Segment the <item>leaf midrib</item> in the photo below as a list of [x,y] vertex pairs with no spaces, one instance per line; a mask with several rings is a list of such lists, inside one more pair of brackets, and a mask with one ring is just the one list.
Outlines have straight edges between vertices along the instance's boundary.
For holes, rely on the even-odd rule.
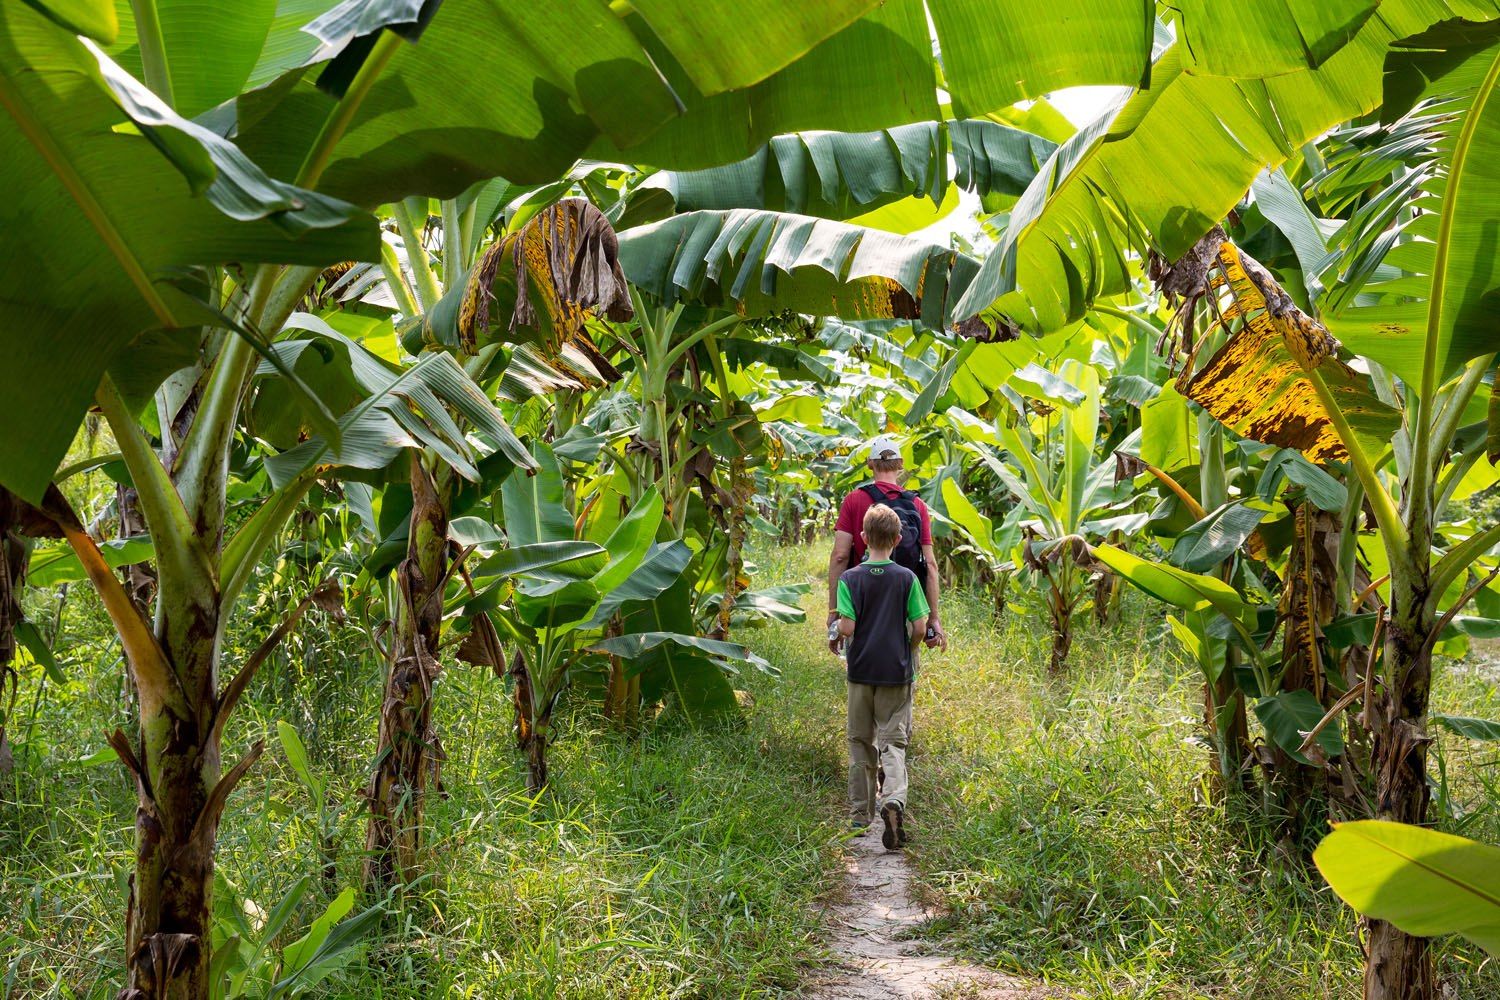
[[44,160],[160,322],[170,329],[179,326],[167,305],[155,288],[140,261],[130,248],[105,209],[83,178],[68,160],[54,135],[36,115],[17,87],[9,72],[0,72],[0,101],[30,143]]

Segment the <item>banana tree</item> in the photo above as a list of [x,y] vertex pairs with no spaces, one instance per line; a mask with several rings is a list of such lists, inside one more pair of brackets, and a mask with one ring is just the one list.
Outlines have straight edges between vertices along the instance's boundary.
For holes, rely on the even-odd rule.
[[1116,484],[1113,460],[1098,461],[1094,452],[1099,429],[1101,387],[1097,370],[1092,365],[1069,359],[1054,373],[1034,365],[1017,373],[1031,401],[1012,427],[1002,419],[994,428],[1009,463],[981,448],[978,455],[1012,492],[1018,505],[1031,516],[1020,524],[1027,540],[1023,545],[1023,565],[1045,582],[1044,602],[1053,634],[1048,662],[1053,673],[1064,670],[1072,642],[1073,614],[1086,597],[1095,569],[1088,542],[1114,531],[1130,531],[1145,523],[1146,516],[1118,509],[1134,497],[1129,484]]
[[[518,743],[526,755],[530,790],[538,794],[548,783],[547,749],[554,735],[554,711],[578,668],[592,663],[604,669],[617,657],[647,704],[668,697],[678,710],[696,719],[735,710],[736,702],[722,668],[737,661],[766,666],[742,646],[697,637],[681,593],[692,550],[682,540],[657,541],[665,525],[663,499],[653,486],[619,519],[585,513],[576,519],[566,506],[562,472],[552,449],[538,443],[533,449],[540,472],[531,478],[511,477],[501,488],[508,540],[515,549],[502,551],[476,569],[480,577],[509,569],[512,553],[548,547],[575,549],[579,556],[549,568],[527,567],[515,572],[516,582],[509,592],[489,590],[469,604],[471,617],[493,606],[495,619],[474,617],[475,629],[488,634],[499,620],[493,648],[508,639],[514,646],[508,662],[494,655],[486,661],[507,672],[513,685]],[[613,687],[606,697],[625,697]]]
[[[581,198],[528,207],[525,219],[480,255],[487,227],[509,186],[499,181],[442,204],[441,250],[434,265],[427,247],[429,215],[425,198],[395,205],[391,210],[403,241],[406,266],[392,253],[384,253],[381,270],[394,302],[403,307],[404,344],[421,358],[415,363],[473,376],[474,409],[461,415],[466,425],[486,435],[495,429],[484,424],[488,396],[514,400],[540,390],[582,389],[617,375],[596,351],[584,327],[596,311],[617,320],[630,316],[623,279],[614,260],[614,237],[602,215]],[[426,792],[443,756],[433,720],[433,687],[440,670],[446,592],[462,565],[455,557],[452,518],[505,478],[506,467],[472,468],[481,490],[465,490],[464,464],[452,462],[453,448],[449,441],[428,439],[407,458],[403,488],[386,506],[406,512],[404,529],[385,538],[381,550],[406,549],[387,587],[392,624],[375,767],[368,792],[367,878],[374,886],[409,880],[418,873]],[[536,469],[523,448],[506,454],[508,461],[530,473]]]
[[[1469,580],[1471,565],[1500,541],[1500,526],[1491,526],[1442,551],[1437,541],[1438,495],[1450,449],[1462,427],[1485,420],[1483,407],[1474,407],[1497,348],[1484,305],[1497,289],[1494,257],[1483,249],[1499,221],[1487,143],[1493,142],[1500,41],[1493,25],[1450,25],[1409,40],[1388,58],[1386,119],[1423,115],[1427,140],[1419,161],[1422,195],[1436,211],[1405,224],[1410,235],[1386,255],[1401,271],[1387,284],[1366,284],[1362,291],[1378,299],[1329,318],[1330,324],[1377,377],[1371,392],[1335,358],[1337,343],[1322,324],[1303,313],[1267,272],[1228,243],[1219,248],[1216,285],[1241,327],[1186,391],[1226,425],[1258,439],[1299,448],[1310,457],[1333,455],[1348,460],[1374,516],[1390,568],[1390,602],[1372,646],[1381,646],[1381,662],[1362,689],[1365,723],[1372,732],[1376,819],[1420,824],[1427,816],[1426,727],[1433,647],[1443,626],[1482,588],[1484,580]],[[1366,997],[1433,997],[1436,987],[1426,943],[1385,921],[1371,922]],[[1230,366],[1253,379],[1277,371],[1270,395],[1234,378]]]
[[956,479],[950,477],[942,479],[943,516],[963,537],[965,544],[955,550],[954,555],[977,557],[988,570],[995,608],[998,613],[1006,606],[1007,583],[1018,567],[1022,508],[1016,506],[997,524],[977,508],[965,494]]

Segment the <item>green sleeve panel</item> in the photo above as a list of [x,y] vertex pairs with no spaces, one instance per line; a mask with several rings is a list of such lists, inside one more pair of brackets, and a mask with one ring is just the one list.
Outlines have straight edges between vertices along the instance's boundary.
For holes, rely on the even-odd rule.
[[907,602],[907,620],[912,621],[927,616],[930,612],[930,607],[927,600],[920,580],[914,580],[910,587]]
[[851,593],[846,582],[840,578],[837,587],[837,608],[839,615],[852,621],[856,619]]

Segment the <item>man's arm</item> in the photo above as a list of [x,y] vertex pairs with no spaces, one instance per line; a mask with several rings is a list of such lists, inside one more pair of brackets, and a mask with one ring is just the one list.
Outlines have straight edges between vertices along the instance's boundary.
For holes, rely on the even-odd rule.
[[923,587],[930,611],[925,623],[933,628],[936,633],[932,646],[946,650],[947,644],[947,636],[940,623],[939,606],[939,594],[940,584],[938,566],[933,544],[924,544],[922,549],[926,570]]
[[848,532],[840,530],[835,532],[833,547],[829,562],[828,575],[828,617],[825,625],[833,622],[838,614],[837,594],[839,579],[843,572],[849,568],[852,551],[853,536]]
[[836,619],[838,639],[829,639],[829,648],[836,656],[855,631],[855,612],[852,595],[848,585],[840,578],[835,584],[835,607],[830,610],[831,620]]

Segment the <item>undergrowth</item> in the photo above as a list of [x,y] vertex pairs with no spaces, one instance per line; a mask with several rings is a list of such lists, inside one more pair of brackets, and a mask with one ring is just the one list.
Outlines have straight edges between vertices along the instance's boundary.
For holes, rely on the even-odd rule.
[[[912,855],[925,889],[947,914],[927,928],[935,943],[981,963],[1053,986],[1058,996],[1091,1000],[1228,1000],[1310,1000],[1359,996],[1362,965],[1354,916],[1300,857],[1278,845],[1266,823],[1210,794],[1210,753],[1200,741],[1203,693],[1194,669],[1176,658],[1160,606],[1127,591],[1122,620],[1102,629],[1081,613],[1068,673],[1058,680],[1047,676],[1048,625],[1043,611],[1016,604],[997,620],[987,602],[965,596],[945,598],[942,619],[953,640],[946,654],[926,654],[916,693],[911,795]],[[1493,744],[1474,743],[1440,731],[1432,769],[1444,828],[1500,844],[1500,776]],[[1493,652],[1480,649],[1465,663],[1442,662],[1435,677],[1433,711],[1500,719]],[[1478,949],[1452,938],[1439,943],[1440,969],[1458,999],[1500,996],[1500,972]],[[773,649],[782,664],[829,662],[817,629],[784,630]],[[807,580],[820,576],[826,552],[805,549],[799,569]],[[815,593],[810,609],[820,617],[822,596]]]
[[[843,785],[842,740],[807,738],[798,664],[781,680],[752,673],[736,680],[753,703],[744,725],[696,732],[665,719],[633,738],[604,728],[594,705],[579,705],[565,719],[553,755],[553,788],[536,803],[526,798],[523,764],[513,745],[511,698],[489,671],[459,664],[444,673],[437,689],[435,714],[447,759],[441,772],[444,797],[430,803],[426,879],[405,892],[360,961],[323,982],[309,995],[334,997],[737,998],[788,996],[821,951],[814,899],[837,883],[840,828],[835,804]],[[130,719],[116,640],[93,594],[77,587],[67,598],[58,645],[69,682],[59,689],[28,673],[11,734],[17,745],[14,771],[0,777],[0,997],[113,998],[123,967],[123,913],[132,853],[135,798],[119,764],[100,751],[105,733]],[[297,634],[260,673],[231,729],[230,762],[261,738],[268,750],[232,798],[220,835],[218,904],[264,915],[301,876],[311,887],[289,926],[298,934],[343,887],[359,885],[364,833],[363,788],[374,748],[382,666],[358,630],[310,614]],[[286,759],[275,728],[281,720],[298,729],[315,776],[330,783],[323,818]],[[252,608],[225,662],[232,668],[260,637]],[[32,617],[50,622],[51,603],[37,603]]]
[[[751,673],[736,679],[748,706],[744,725],[695,732],[664,719],[634,738],[603,728],[592,705],[574,706],[555,750],[552,792],[528,801],[505,689],[487,671],[455,665],[440,680],[436,713],[446,754],[441,797],[431,804],[427,878],[400,897],[362,960],[327,980],[311,995],[332,997],[707,998],[795,996],[809,965],[822,960],[816,899],[838,885],[844,763],[842,666],[823,647],[821,578],[827,551],[821,546],[761,551],[759,582],[814,582],[808,622],[737,633],[782,671],[779,679]],[[1121,623],[1080,628],[1066,678],[1046,677],[1046,618],[1017,605],[997,621],[982,599],[949,595],[942,611],[954,643],[945,654],[926,654],[918,686],[912,768],[912,855],[924,889],[946,914],[926,929],[935,946],[1050,986],[1059,997],[1290,1000],[1357,995],[1361,961],[1352,914],[1255,819],[1208,794],[1208,753],[1198,742],[1201,689],[1163,634],[1160,610],[1130,594]],[[0,997],[112,997],[120,982],[123,904],[133,836],[134,797],[102,736],[131,717],[116,640],[92,594],[76,587],[64,605],[57,644],[69,682],[61,688],[28,674],[11,728],[16,766],[0,779]],[[291,926],[301,928],[361,873],[364,817],[360,796],[373,750],[381,664],[356,628],[312,615],[258,678],[233,732],[232,760],[261,738],[269,749],[230,803],[220,839],[221,904],[264,913],[302,876],[311,886]],[[1441,735],[1433,768],[1446,828],[1500,842],[1494,749]],[[1500,718],[1492,649],[1463,664],[1444,664],[1435,686],[1435,711]],[[1500,995],[1500,973],[1473,947],[1444,941],[1440,968],[1459,998]],[[330,785],[321,817],[275,737],[278,720],[298,729],[314,775]],[[251,609],[233,638],[231,667],[270,625]],[[50,628],[55,597],[33,594],[31,616]]]

